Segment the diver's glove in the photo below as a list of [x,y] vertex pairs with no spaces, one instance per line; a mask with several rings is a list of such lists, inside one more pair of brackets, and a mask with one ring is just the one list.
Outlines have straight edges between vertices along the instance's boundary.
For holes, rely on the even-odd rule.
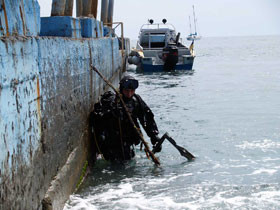
[[162,145],[158,146],[156,145],[159,143],[160,139],[157,135],[151,137],[151,142],[153,145],[153,151],[154,153],[159,152],[161,151],[162,147]]

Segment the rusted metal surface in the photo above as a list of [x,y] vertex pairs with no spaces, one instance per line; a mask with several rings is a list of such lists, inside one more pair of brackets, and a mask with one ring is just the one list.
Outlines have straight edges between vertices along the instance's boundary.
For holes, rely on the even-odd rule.
[[107,25],[111,27],[112,27],[113,19],[114,5],[114,0],[109,0],[108,8],[107,19],[107,23],[108,23]]
[[73,10],[73,0],[66,0],[65,8],[64,15],[67,16],[72,16]]
[[[94,103],[106,87],[103,81],[89,70],[92,63],[108,78],[114,78],[113,82],[117,85],[121,72],[121,56],[117,39],[106,38],[81,40],[66,38],[52,38],[48,37],[40,38],[6,38],[0,39],[0,150],[0,209],[42,209],[41,203],[53,178],[65,163],[73,150],[81,145],[84,152],[88,141],[88,117]],[[77,160],[70,170],[73,170],[85,158],[85,154],[76,153]],[[74,183],[70,183],[64,190],[64,198],[73,188]],[[74,181],[79,172],[75,174],[68,173]]]
[[72,16],[73,6],[73,0],[52,0],[52,5],[51,16]]
[[77,0],[76,3],[76,16],[79,17],[92,17],[96,18],[97,14],[98,0]]
[[92,9],[92,6],[93,0],[83,0],[82,5],[82,16],[84,17],[88,17],[93,15],[92,12],[91,7]]
[[91,8],[92,14],[94,18],[97,18],[97,12],[98,4],[98,0],[92,0],[92,7]]
[[[10,32],[9,34],[9,24],[7,14],[5,2],[6,1],[2,0],[1,3],[1,7],[3,10],[5,22],[4,30],[5,29],[7,30],[2,34],[8,36],[9,36]],[[2,19],[1,22],[3,22]]]
[[20,35],[25,36],[36,36],[39,34],[40,22],[40,16],[39,5],[37,1],[31,0],[0,0],[0,25],[1,29],[0,32],[0,36],[16,36]]
[[64,16],[64,14],[66,6],[66,0],[52,0],[52,5],[51,16]]
[[107,22],[108,8],[108,0],[102,0],[101,9],[101,20],[104,24],[105,23]]
[[25,14],[23,9],[25,9],[20,6],[19,7],[21,20],[22,24],[23,32],[24,37],[26,34],[26,26],[25,21],[26,23],[25,18]]
[[83,0],[76,0],[76,15],[77,17],[81,17],[82,16],[83,6]]

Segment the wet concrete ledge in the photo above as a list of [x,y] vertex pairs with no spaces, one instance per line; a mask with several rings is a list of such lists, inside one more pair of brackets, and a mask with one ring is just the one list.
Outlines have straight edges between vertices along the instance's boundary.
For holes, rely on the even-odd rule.
[[94,65],[109,79],[117,86],[121,75],[122,61],[118,40],[113,38],[83,39],[48,37],[1,37],[0,42],[0,103],[1,107],[0,116],[0,209],[43,209],[42,201],[47,209],[62,209],[64,204],[77,185],[83,166],[89,155],[90,139],[88,128],[88,120],[89,114],[99,96],[106,90],[107,86],[94,72],[90,71],[90,66]]
[[[63,209],[65,203],[68,199],[71,194],[78,189],[80,183],[85,175],[83,170],[88,169],[89,165],[93,165],[95,160],[96,156],[95,146],[93,144],[91,135],[89,129],[87,129],[82,133],[81,140],[82,138],[81,144],[76,147],[71,153],[68,157],[66,162],[61,169],[57,174],[52,181],[48,190],[45,195],[44,199],[42,201],[42,210],[58,210]],[[114,76],[110,80],[110,82],[115,83],[119,80],[119,72],[116,72]]]

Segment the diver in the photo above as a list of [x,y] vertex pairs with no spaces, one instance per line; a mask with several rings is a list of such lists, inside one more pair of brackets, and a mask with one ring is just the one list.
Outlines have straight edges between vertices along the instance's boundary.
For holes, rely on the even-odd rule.
[[[135,78],[129,75],[126,75],[121,79],[119,89],[128,111],[133,119],[136,129],[129,120],[128,116],[118,96],[110,91],[104,93],[101,97],[100,101],[94,105],[94,109],[91,115],[92,126],[95,140],[97,145],[98,151],[106,160],[115,161],[131,160],[135,155],[134,147],[139,144],[141,140],[136,130],[137,128],[141,133],[139,122],[147,134],[150,138],[152,145],[155,145],[160,139],[158,136],[159,132],[151,110],[139,95],[134,92],[138,87],[139,83]],[[156,151],[157,152],[161,151],[161,147]]]

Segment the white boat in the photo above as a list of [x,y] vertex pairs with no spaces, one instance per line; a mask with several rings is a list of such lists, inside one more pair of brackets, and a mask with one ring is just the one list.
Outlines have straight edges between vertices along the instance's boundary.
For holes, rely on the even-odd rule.
[[190,33],[187,37],[187,40],[192,41],[196,40],[200,40],[201,39],[201,35],[200,37],[197,32],[197,28],[196,26],[197,20],[195,16],[194,6],[193,4],[193,8],[194,24],[194,33],[192,33],[191,20],[190,15],[189,17],[190,29]]
[[187,47],[180,42],[180,33],[177,34],[174,26],[166,23],[166,19],[162,19],[162,23],[153,23],[153,20],[149,20],[149,23],[142,26],[139,33],[138,41],[136,45],[136,49],[132,49],[132,50],[128,59],[128,62],[137,66],[137,71],[144,72],[158,72],[178,70],[187,71],[192,69],[193,64],[195,56],[193,47],[194,47],[193,41],[189,47]]

